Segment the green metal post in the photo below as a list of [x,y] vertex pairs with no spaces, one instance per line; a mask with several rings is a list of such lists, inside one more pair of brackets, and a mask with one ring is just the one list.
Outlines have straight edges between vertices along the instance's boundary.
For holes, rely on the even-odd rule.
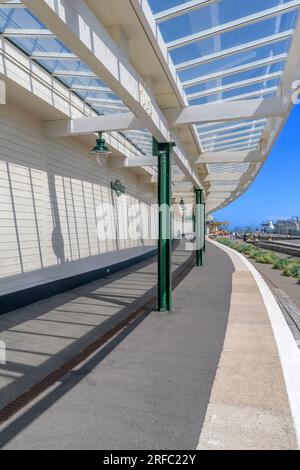
[[206,205],[204,202],[204,242],[203,251],[205,254],[206,250]]
[[196,260],[196,266],[201,267],[203,266],[204,257],[203,256],[203,244],[201,243],[202,237],[203,226],[203,222],[201,219],[201,205],[203,205],[203,190],[199,189],[195,189],[196,197],[196,237],[197,241]]
[[171,219],[172,193],[171,176],[171,153],[173,144],[167,143],[158,143],[154,138],[153,154],[158,156],[158,193],[159,215],[159,230],[158,253],[158,307],[159,311],[170,311],[172,308],[172,280],[171,257],[171,245],[172,241],[171,228],[172,224]]

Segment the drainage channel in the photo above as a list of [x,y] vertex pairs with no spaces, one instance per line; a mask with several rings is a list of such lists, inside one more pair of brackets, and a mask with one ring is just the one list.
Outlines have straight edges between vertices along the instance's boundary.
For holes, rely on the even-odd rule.
[[[145,296],[145,303],[129,313],[127,317],[112,327],[112,328],[75,355],[57,369],[52,372],[35,384],[28,390],[6,405],[0,411],[0,425],[8,420],[37,398],[44,392],[60,380],[67,374],[93,354],[106,343],[129,326],[134,321],[143,316],[145,318],[156,309],[156,288],[152,288]],[[185,262],[174,271],[172,283],[174,290],[195,266],[195,254],[193,253]]]

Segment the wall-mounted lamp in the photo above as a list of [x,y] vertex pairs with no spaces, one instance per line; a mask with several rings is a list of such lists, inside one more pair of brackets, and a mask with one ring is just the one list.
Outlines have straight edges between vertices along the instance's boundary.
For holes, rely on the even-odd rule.
[[93,155],[96,155],[96,159],[99,164],[100,165],[101,165],[105,164],[108,156],[111,152],[108,147],[105,140],[102,136],[102,132],[99,132],[95,147],[89,152]]

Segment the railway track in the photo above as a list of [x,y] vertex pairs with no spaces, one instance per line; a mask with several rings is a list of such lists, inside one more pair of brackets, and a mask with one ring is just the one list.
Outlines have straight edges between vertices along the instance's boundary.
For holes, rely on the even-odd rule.
[[256,241],[252,242],[254,245],[260,248],[271,250],[279,253],[286,254],[290,256],[300,257],[300,245],[287,242],[273,241],[266,241],[258,240],[260,241]]

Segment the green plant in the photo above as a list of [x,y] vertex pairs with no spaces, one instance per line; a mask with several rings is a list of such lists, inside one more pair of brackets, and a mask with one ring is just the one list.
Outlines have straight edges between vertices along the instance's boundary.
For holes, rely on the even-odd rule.
[[287,277],[300,277],[300,264],[298,263],[290,263],[285,267],[283,271],[283,275]]
[[247,253],[249,250],[250,249],[252,248],[251,245],[245,244],[241,244],[240,247],[239,251],[242,253],[248,254]]
[[255,257],[255,261],[259,263],[266,264],[274,264],[274,263],[278,257],[271,252],[270,252],[267,251],[260,254],[259,254]]
[[276,261],[275,261],[273,265],[273,269],[278,270],[284,270],[285,267],[289,264],[289,260],[285,258],[280,258],[278,257]]
[[249,251],[249,252],[248,256],[252,259],[255,259],[263,254],[264,252],[261,250],[253,248],[253,250]]
[[225,238],[220,238],[218,241],[224,245],[229,247],[245,255],[259,263],[267,264],[271,264],[273,268],[279,270],[283,271],[283,275],[289,277],[296,277],[299,285],[300,283],[300,263],[299,259],[295,258],[281,258],[271,251],[268,251],[257,248],[255,245],[247,243],[239,243],[235,241]]

